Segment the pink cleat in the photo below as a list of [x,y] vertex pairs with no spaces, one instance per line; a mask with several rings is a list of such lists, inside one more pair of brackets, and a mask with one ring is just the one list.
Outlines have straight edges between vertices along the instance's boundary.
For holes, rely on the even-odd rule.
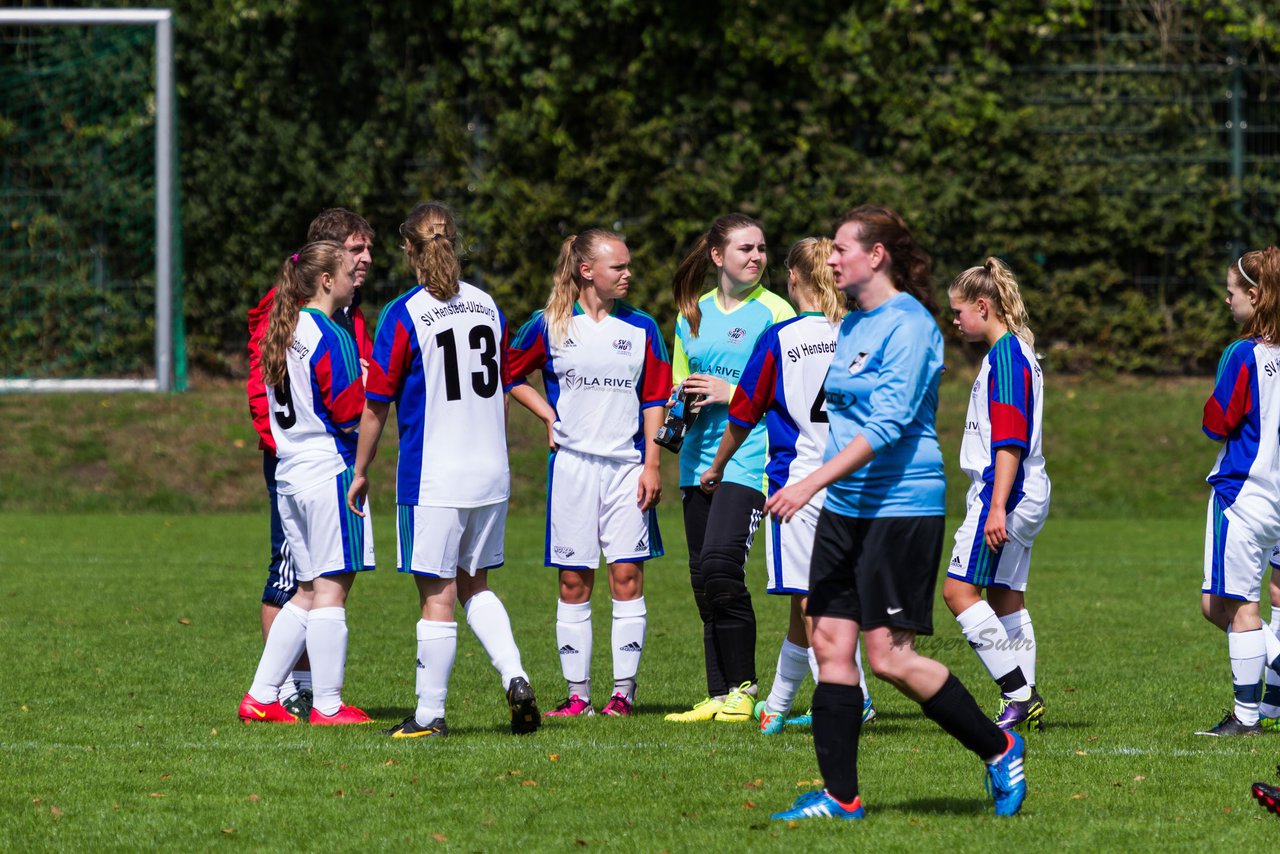
[[546,712],[545,717],[563,717],[592,716],[596,713],[590,703],[577,695],[571,695],[553,710]]
[[618,717],[626,717],[631,715],[632,711],[632,703],[623,694],[614,694],[602,710],[603,715]]

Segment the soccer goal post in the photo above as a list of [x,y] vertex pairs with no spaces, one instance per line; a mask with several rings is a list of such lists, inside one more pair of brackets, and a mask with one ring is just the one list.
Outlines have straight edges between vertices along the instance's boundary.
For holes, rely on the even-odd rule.
[[0,312],[7,330],[0,338],[0,391],[171,391],[186,388],[186,366],[181,304],[179,223],[177,197],[172,12],[159,9],[44,9],[0,9],[0,275]]

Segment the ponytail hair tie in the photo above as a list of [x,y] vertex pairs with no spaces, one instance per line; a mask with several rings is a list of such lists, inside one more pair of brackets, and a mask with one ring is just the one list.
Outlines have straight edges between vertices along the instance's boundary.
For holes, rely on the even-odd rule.
[[299,253],[293,253],[290,259],[292,263],[296,265],[299,260]]

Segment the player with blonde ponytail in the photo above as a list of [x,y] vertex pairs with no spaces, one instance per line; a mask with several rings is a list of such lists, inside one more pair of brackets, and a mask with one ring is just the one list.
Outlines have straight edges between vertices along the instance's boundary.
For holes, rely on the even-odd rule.
[[1221,355],[1213,392],[1205,403],[1202,430],[1223,446],[1207,479],[1212,487],[1206,529],[1202,607],[1205,618],[1227,633],[1234,697],[1234,708],[1215,726],[1196,734],[1210,736],[1252,736],[1264,731],[1259,721],[1263,672],[1280,668],[1280,641],[1272,627],[1261,623],[1258,604],[1267,558],[1280,535],[1280,372],[1275,369],[1280,362],[1280,250],[1274,246],[1246,253],[1227,268],[1225,301],[1242,333]]
[[989,349],[972,388],[961,449],[961,469],[970,476],[966,518],[957,531],[943,594],[964,635],[1001,691],[1001,706],[995,722],[1003,729],[1041,729],[1045,706],[1036,688],[1036,644],[1025,598],[1032,546],[1047,517],[1051,491],[1042,453],[1043,407],[1043,375],[1034,351],[1032,335],[1016,278],[1005,264],[991,256],[982,267],[971,267],[955,277],[948,290],[955,325],[967,341],[985,343]]
[[[671,385],[671,369],[660,330],[654,318],[624,302],[630,287],[630,254],[621,235],[593,228],[563,240],[546,307],[536,313],[518,332],[509,351],[511,395],[546,422],[549,442],[546,565],[559,570],[556,639],[568,696],[549,716],[566,717],[594,715],[590,692],[592,633],[590,599],[602,551],[606,563],[612,602],[613,690],[601,712],[622,718],[631,714],[647,624],[643,585],[644,561],[663,555],[655,509],[661,494],[659,449],[654,443]],[[523,379],[534,370],[542,370],[546,400]]]
[[310,660],[314,696],[309,723],[327,725],[368,723],[371,719],[361,709],[341,704],[347,646],[345,602],[357,571],[374,568],[370,519],[358,519],[341,500],[351,482],[356,443],[354,432],[365,402],[360,360],[354,341],[332,318],[353,301],[355,284],[343,243],[321,241],[308,244],[283,263],[261,348],[261,363],[278,462],[276,470],[277,506],[298,579],[297,589],[272,622],[253,683],[241,702],[238,716],[245,722],[295,723],[299,718],[280,703],[280,688],[305,648]]
[[452,211],[438,201],[416,205],[400,228],[404,252],[419,284],[389,304],[380,317],[369,370],[368,393],[348,506],[361,513],[368,488],[367,472],[394,401],[399,425],[397,479],[398,570],[413,576],[419,593],[421,619],[417,623],[416,710],[387,733],[394,738],[442,737],[447,734],[445,711],[449,680],[457,652],[456,604],[462,605],[469,626],[482,644],[505,689],[513,734],[536,731],[542,721],[505,608],[487,584],[488,572],[504,563],[504,538],[510,483],[506,436],[507,323],[491,296],[460,279],[459,236]]

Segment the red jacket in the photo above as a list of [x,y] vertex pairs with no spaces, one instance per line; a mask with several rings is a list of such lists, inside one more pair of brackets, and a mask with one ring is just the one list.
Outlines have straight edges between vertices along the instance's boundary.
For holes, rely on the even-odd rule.
[[[276,292],[274,286],[255,307],[248,311],[248,333],[249,373],[246,384],[250,412],[254,427],[259,435],[259,448],[274,453],[276,448],[270,427],[268,399],[261,369],[261,341],[265,335]],[[354,328],[356,343],[361,359],[367,361],[371,358],[373,343],[365,318],[358,306],[346,310]]]

